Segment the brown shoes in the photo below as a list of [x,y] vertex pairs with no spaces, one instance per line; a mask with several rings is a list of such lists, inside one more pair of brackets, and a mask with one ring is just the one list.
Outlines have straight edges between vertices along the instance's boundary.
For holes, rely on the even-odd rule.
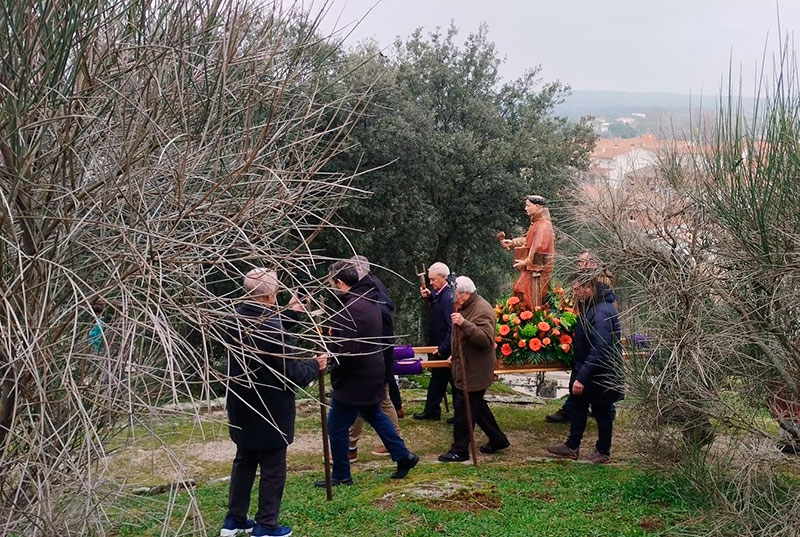
[[547,447],[546,450],[550,453],[558,457],[563,458],[574,460],[577,460],[579,455],[579,449],[571,449],[564,443],[553,446]]
[[594,450],[587,460],[593,464],[607,464],[611,463],[611,459],[610,455],[603,454],[595,450]]

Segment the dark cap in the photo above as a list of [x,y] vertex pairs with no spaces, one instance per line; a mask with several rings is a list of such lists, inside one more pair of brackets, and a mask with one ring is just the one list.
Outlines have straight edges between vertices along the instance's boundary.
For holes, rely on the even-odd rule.
[[526,200],[533,204],[539,204],[537,205],[547,206],[547,201],[544,197],[537,195],[528,195],[530,196],[526,196]]

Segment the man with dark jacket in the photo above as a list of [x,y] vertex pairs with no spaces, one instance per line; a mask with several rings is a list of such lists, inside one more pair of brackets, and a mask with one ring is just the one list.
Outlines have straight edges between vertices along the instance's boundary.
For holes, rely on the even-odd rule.
[[[439,462],[459,462],[469,460],[469,431],[466,413],[465,396],[469,398],[473,424],[477,424],[488,437],[489,442],[480,448],[481,452],[491,454],[509,447],[510,443],[507,437],[500,429],[484,397],[487,388],[492,384],[496,360],[494,346],[495,324],[495,315],[493,307],[484,299],[477,294],[475,286],[471,279],[464,276],[458,276],[455,286],[457,312],[451,314],[453,326],[451,364],[452,362],[454,421],[454,439],[450,451],[438,457]],[[462,370],[466,373],[466,386],[463,385],[463,375]]]
[[[226,327],[229,349],[227,406],[230,436],[237,448],[231,471],[228,510],[220,536],[231,537],[245,530],[253,536],[290,536],[290,527],[278,525],[279,510],[286,478],[286,450],[293,440],[295,420],[295,387],[308,385],[326,365],[326,356],[320,355],[314,360],[302,360],[291,356],[294,347],[276,307],[276,299],[279,283],[275,272],[257,268],[249,271],[243,281],[247,300],[236,308],[236,314],[227,320]],[[260,469],[258,509],[254,521],[247,519],[251,492],[257,465]],[[296,307],[301,308],[298,302],[293,301]]]
[[[613,276],[609,269],[604,265],[596,254],[590,250],[583,250],[578,256],[576,260],[577,269],[586,274],[592,274],[600,282],[604,283],[608,288],[613,289]],[[570,421],[570,409],[575,397],[570,394],[560,409],[554,413],[545,416],[545,421],[549,423],[561,423]],[[612,404],[612,412],[615,416],[616,408]]]
[[[399,391],[394,375],[394,313],[395,307],[384,284],[370,269],[370,264],[367,258],[361,254],[352,258],[360,280],[367,283],[375,289],[381,313],[382,337],[380,342],[382,349],[385,370],[384,375],[386,394],[380,405],[382,410],[390,420],[398,436],[402,436],[399,424],[399,417],[397,407],[392,396],[393,387],[398,391],[397,400],[399,401]],[[348,457],[351,463],[357,461],[357,445],[363,430],[363,419],[359,417],[350,429]],[[390,456],[389,451],[384,445],[372,451],[372,455],[383,456]]]
[[[340,261],[331,265],[328,272],[331,282],[341,294],[341,308],[331,319],[330,339],[328,346],[332,361],[330,375],[332,390],[332,399],[328,417],[328,428],[333,459],[332,480],[333,485],[349,485],[353,484],[348,457],[348,430],[359,414],[372,426],[397,464],[397,468],[391,477],[397,479],[404,478],[419,460],[418,456],[410,452],[393,427],[389,419],[380,409],[380,403],[385,397],[385,375],[381,339],[382,332],[380,306],[375,288],[366,281],[360,280],[353,263]],[[320,481],[315,486],[326,487],[325,481]]]
[[[430,357],[431,360],[447,360],[451,355],[452,311],[452,292],[447,281],[450,271],[445,263],[437,262],[430,266],[428,273],[431,290],[423,286],[420,290],[422,297],[429,302],[429,344],[438,348]],[[414,414],[414,419],[421,420],[441,420],[441,402],[446,397],[448,384],[452,384],[452,377],[450,368],[432,368],[430,381],[427,392],[425,407],[421,413]]]
[[598,426],[598,437],[595,450],[588,458],[589,462],[599,464],[611,462],[611,446],[614,416],[613,404],[623,398],[623,382],[621,374],[621,359],[620,326],[617,312],[614,306],[615,298],[613,291],[605,284],[588,274],[579,274],[573,278],[572,291],[580,312],[573,340],[574,357],[570,383],[570,392],[573,397],[569,437],[565,443],[546,448],[548,452],[563,458],[578,459],[580,445],[585,429],[590,405]]

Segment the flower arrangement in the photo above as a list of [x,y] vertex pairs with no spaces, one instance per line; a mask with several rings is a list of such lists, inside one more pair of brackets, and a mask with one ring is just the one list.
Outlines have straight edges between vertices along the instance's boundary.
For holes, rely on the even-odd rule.
[[514,366],[535,365],[559,360],[568,366],[572,361],[572,340],[577,317],[570,298],[563,287],[557,286],[549,291],[546,303],[531,310],[523,308],[519,298],[512,296],[503,300],[495,307],[496,323],[496,348],[497,358],[505,365]]

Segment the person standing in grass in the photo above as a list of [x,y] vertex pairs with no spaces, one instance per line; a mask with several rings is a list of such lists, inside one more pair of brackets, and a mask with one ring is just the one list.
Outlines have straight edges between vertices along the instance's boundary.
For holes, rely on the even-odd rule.
[[[439,456],[438,460],[445,463],[469,460],[470,428],[477,424],[484,432],[490,441],[481,447],[480,451],[487,454],[493,454],[510,447],[510,442],[499,426],[484,397],[486,391],[493,382],[496,360],[494,347],[495,327],[495,310],[484,298],[477,294],[474,282],[468,277],[460,276],[456,278],[455,289],[457,312],[451,314],[453,329],[451,344],[452,355],[450,360],[452,365],[454,421],[453,440],[450,451]],[[473,424],[468,424],[465,397],[468,397]]]
[[[428,301],[430,306],[428,318],[429,332],[429,344],[436,347],[436,351],[429,356],[429,360],[447,360],[451,355],[452,313],[452,292],[447,280],[450,273],[448,266],[440,262],[436,262],[428,268],[428,276],[432,290],[422,286],[420,292],[423,299]],[[447,396],[448,385],[452,385],[452,377],[450,368],[439,367],[431,369],[431,375],[423,411],[413,415],[413,419],[437,421],[441,419],[441,403]]]
[[[402,409],[402,403],[399,396],[399,391],[394,375],[394,359],[393,354],[394,346],[394,315],[395,307],[394,303],[388,295],[388,291],[382,282],[370,269],[369,259],[362,255],[356,255],[351,258],[359,277],[359,282],[365,282],[374,288],[380,308],[381,314],[382,335],[381,344],[385,371],[384,375],[386,395],[381,404],[381,409],[387,416],[391,422],[398,436],[402,436],[399,420],[398,408]],[[349,450],[348,457],[351,463],[357,461],[358,455],[357,446],[363,431],[363,419],[359,416],[351,427],[349,434]],[[373,450],[372,455],[389,457],[389,450],[383,445]],[[395,389],[398,393],[396,400],[400,401],[400,407],[396,406],[391,394]]]
[[[597,255],[589,250],[584,250],[577,256],[576,263],[578,270],[593,274],[596,278],[598,282],[605,284],[608,288],[613,289],[613,275],[606,266],[602,263]],[[556,412],[545,417],[545,421],[549,423],[561,423],[570,421],[570,411],[573,400],[573,396],[569,394],[561,408]],[[615,415],[615,407],[612,405],[612,411]]]
[[574,276],[571,286],[580,314],[575,329],[573,367],[570,380],[571,414],[569,436],[565,443],[548,447],[547,451],[559,457],[576,460],[585,430],[590,405],[598,426],[598,438],[593,452],[588,459],[590,463],[601,464],[610,462],[614,415],[614,403],[623,398],[623,382],[621,372],[621,359],[620,326],[615,305],[615,296],[610,287],[593,276],[591,272],[583,271]]
[[[380,406],[386,396],[385,369],[382,350],[382,323],[378,294],[373,285],[365,279],[361,279],[352,261],[337,261],[328,268],[329,280],[338,292],[341,307],[331,319],[328,347],[331,353],[330,379],[332,390],[330,409],[328,415],[328,430],[333,461],[330,483],[335,486],[353,484],[348,453],[348,439],[349,429],[359,415],[371,425],[397,465],[396,471],[390,476],[394,479],[404,479],[419,460],[418,456],[408,450],[405,444]],[[326,481],[319,481],[314,485],[321,488],[326,487]]]
[[[287,474],[286,463],[287,446],[293,442],[295,421],[295,388],[305,386],[318,377],[318,372],[327,366],[327,356],[321,353],[312,360],[303,360],[292,356],[294,345],[276,308],[276,300],[279,284],[276,272],[254,267],[244,278],[245,300],[227,321],[228,363],[227,409],[229,421],[229,434],[237,449],[232,466],[227,514],[219,537],[232,537],[244,531],[255,537],[268,536],[291,536],[291,528],[277,524]],[[248,519],[251,492],[257,467],[260,467],[258,507],[254,520]],[[302,305],[294,299],[291,304],[294,310],[302,309]]]

